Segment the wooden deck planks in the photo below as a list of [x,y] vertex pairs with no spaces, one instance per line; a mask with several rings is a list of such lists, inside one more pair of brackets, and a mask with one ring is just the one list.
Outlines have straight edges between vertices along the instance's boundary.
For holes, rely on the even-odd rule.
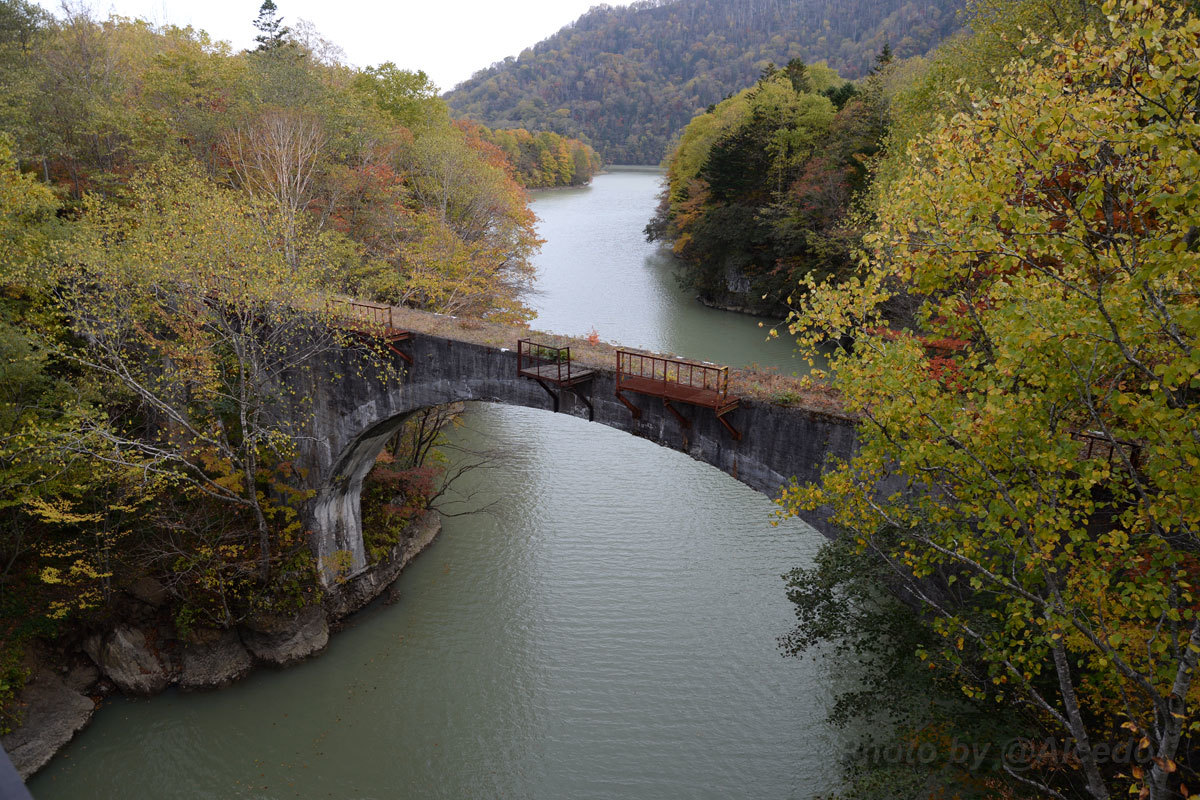
[[737,406],[737,399],[730,400],[718,390],[694,387],[674,382],[636,376],[622,375],[619,382],[618,391],[630,391],[671,400],[714,409],[721,414]]

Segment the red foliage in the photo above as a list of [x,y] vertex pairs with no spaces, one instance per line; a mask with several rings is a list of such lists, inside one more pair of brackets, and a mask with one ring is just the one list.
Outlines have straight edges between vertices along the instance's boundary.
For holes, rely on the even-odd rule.
[[429,499],[436,491],[436,481],[442,472],[441,467],[421,466],[404,469],[395,469],[389,466],[391,459],[385,456],[380,458],[365,482],[365,490],[376,497],[387,498],[381,507],[385,514],[407,520],[413,518],[425,510]]
[[917,339],[924,349],[928,360],[926,370],[928,376],[954,391],[963,390],[961,368],[956,359],[970,345],[967,341],[949,337],[934,339],[930,337],[884,327],[869,329],[872,334],[891,341],[898,341],[903,338],[908,337]]

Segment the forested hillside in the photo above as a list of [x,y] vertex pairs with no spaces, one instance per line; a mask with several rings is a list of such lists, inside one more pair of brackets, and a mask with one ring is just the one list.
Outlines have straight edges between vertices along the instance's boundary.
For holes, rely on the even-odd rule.
[[701,114],[686,127],[668,165],[668,185],[656,217],[647,228],[649,238],[670,241],[681,260],[680,279],[707,303],[732,309],[771,312],[782,308],[802,277],[811,272],[823,277],[840,275],[850,264],[858,230],[845,224],[852,198],[867,186],[869,157],[878,150],[887,125],[883,73],[891,68],[886,56],[881,56],[878,71],[859,85],[841,81],[833,71],[818,64],[810,68],[797,59],[779,71],[767,71],[754,85]]
[[[0,1],[0,734],[15,724],[13,698],[28,673],[20,664],[26,643],[111,614],[122,587],[139,577],[157,581],[178,632],[229,627],[257,614],[290,613],[321,598],[317,572],[296,514],[296,474],[290,466],[305,425],[279,409],[288,401],[280,382],[302,380],[310,356],[345,343],[326,298],[343,293],[454,314],[517,320],[529,316],[520,296],[538,241],[522,180],[549,184],[585,181],[594,166],[586,146],[554,137],[538,139],[530,154],[551,153],[554,169],[527,176],[502,150],[508,136],[453,119],[424,74],[386,65],[358,70],[327,56],[337,50],[317,37],[293,35],[268,0],[259,12],[257,48],[239,53],[195,30],[71,12],[57,19],[26,0]],[[397,445],[392,476],[422,467]],[[429,497],[405,484],[405,508]],[[415,473],[428,485],[433,471]]]
[[594,149],[581,141],[546,131],[534,134],[524,129],[490,130],[484,126],[467,124],[467,129],[471,130],[480,138],[496,146],[503,152],[513,169],[514,176],[527,188],[545,188],[586,185],[601,167],[601,159]]
[[657,164],[665,154],[670,139],[698,112],[752,83],[768,63],[783,65],[797,57],[809,63],[824,60],[846,78],[866,75],[876,54],[887,44],[898,58],[922,54],[958,28],[962,0],[646,0],[621,8],[599,6],[553,36],[518,55],[480,72],[445,96],[454,112],[495,127],[549,130],[589,141],[609,163]]

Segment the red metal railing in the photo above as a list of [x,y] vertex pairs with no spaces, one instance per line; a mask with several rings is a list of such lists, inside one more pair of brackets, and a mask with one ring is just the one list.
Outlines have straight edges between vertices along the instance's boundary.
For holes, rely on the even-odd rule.
[[656,383],[658,392],[667,397],[692,398],[717,406],[727,402],[729,380],[728,367],[643,354],[619,349],[616,354],[617,378],[617,390],[627,389],[644,393]]
[[414,362],[413,356],[405,352],[397,346],[399,342],[411,338],[410,332],[397,326],[395,316],[395,309],[392,305],[348,298],[334,297],[326,301],[327,310],[344,328],[354,331],[359,335],[379,339],[394,353],[412,366]]
[[569,347],[555,347],[541,344],[528,339],[520,339],[518,343],[518,374],[554,382],[558,384],[569,383],[573,377],[578,377],[578,370],[574,371]]

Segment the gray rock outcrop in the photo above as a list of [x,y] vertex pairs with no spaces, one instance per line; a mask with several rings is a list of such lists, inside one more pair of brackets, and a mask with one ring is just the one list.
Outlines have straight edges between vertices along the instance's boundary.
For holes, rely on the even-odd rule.
[[368,570],[337,587],[326,599],[325,606],[331,620],[338,621],[361,609],[380,596],[393,585],[405,567],[436,538],[442,527],[440,515],[434,511],[428,511],[409,525],[402,540],[381,563],[372,566]]
[[85,642],[84,649],[107,678],[122,692],[133,695],[150,695],[163,691],[171,681],[172,669],[169,661],[154,648],[142,629],[126,625],[117,625],[110,633],[94,635]]
[[193,634],[188,642],[183,645],[180,652],[180,671],[178,685],[181,690],[190,691],[220,688],[242,678],[251,671],[254,662],[235,630],[208,629]]
[[47,763],[55,753],[89,722],[95,709],[94,701],[71,687],[59,676],[48,670],[40,670],[20,693],[18,704],[23,716],[21,726],[0,740],[0,744],[8,753],[16,769],[23,779],[27,778]]
[[241,633],[242,640],[248,650],[259,661],[275,666],[286,666],[304,659],[320,651],[327,645],[329,636],[328,617],[321,606],[310,606],[303,609],[294,617],[274,616],[262,617],[246,624]]

